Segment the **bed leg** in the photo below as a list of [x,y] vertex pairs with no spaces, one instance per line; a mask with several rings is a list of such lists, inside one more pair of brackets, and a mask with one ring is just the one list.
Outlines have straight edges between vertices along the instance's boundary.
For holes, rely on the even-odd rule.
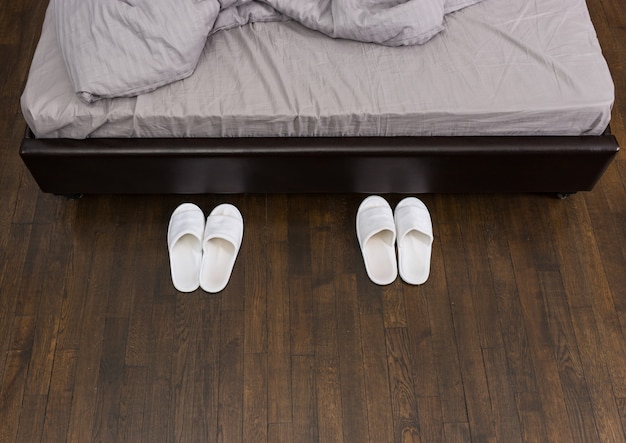
[[567,199],[570,196],[576,193],[577,192],[559,192],[561,193],[556,193],[556,197],[561,200]]

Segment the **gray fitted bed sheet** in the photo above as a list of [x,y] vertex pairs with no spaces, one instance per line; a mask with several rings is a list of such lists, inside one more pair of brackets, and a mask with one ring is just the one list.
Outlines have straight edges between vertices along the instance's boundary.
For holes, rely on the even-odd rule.
[[22,114],[37,137],[66,138],[109,137],[254,137],[275,136],[528,135],[598,135],[608,126],[614,95],[613,83],[584,0],[488,0],[447,16],[445,30],[425,45],[393,48],[330,38],[292,22],[258,23],[220,32],[209,38],[194,75],[138,97],[107,99],[88,105],[79,99],[73,91],[58,46],[53,22],[48,11],[22,98]]

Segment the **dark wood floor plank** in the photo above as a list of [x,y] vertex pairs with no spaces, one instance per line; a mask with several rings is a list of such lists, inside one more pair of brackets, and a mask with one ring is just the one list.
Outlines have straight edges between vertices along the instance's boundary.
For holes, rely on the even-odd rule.
[[621,420],[622,428],[626,430],[626,399],[621,398],[617,398],[616,400]]
[[215,388],[219,382],[219,360],[221,320],[220,301],[217,297],[208,297],[204,294],[200,294],[199,299],[198,312],[199,322],[198,331],[195,341],[195,348],[189,350],[195,357],[194,371],[190,374],[192,379],[191,392],[181,394],[192,398],[192,406],[190,428],[190,441],[216,441],[217,437],[218,407],[218,396]]
[[[89,290],[89,282],[93,264],[94,226],[91,222],[95,220],[96,204],[95,200],[86,200],[81,202],[73,201],[66,201],[66,205],[72,208],[72,215],[68,215],[64,222],[67,230],[67,236],[64,240],[67,244],[67,255],[63,258],[67,263],[65,279],[65,292],[60,310],[59,330],[57,336],[57,350],[77,350],[80,346],[84,331],[83,329],[84,323],[83,315],[87,299],[86,295]],[[83,224],[82,220],[89,221]]]
[[429,296],[432,290],[430,283],[417,288],[404,286],[405,301],[407,316],[407,329],[409,336],[409,342],[413,377],[415,384],[416,393],[418,397],[438,397],[440,393],[439,378],[440,369],[435,359],[431,323],[432,319],[429,307]]
[[626,440],[624,429],[621,425],[619,410],[615,397],[605,394],[606,386],[611,386],[610,367],[615,363],[610,360],[610,356],[603,353],[602,339],[599,332],[596,328],[596,322],[593,309],[586,307],[582,308],[573,308],[572,315],[576,335],[593,410],[595,423],[600,441],[622,442]]
[[393,417],[393,431],[394,441],[411,442],[420,442],[419,416],[417,408],[417,397],[414,388],[416,384],[412,376],[409,340],[406,328],[389,328],[385,330],[387,354],[391,404],[391,409]]
[[107,317],[105,321],[101,358],[99,364],[98,378],[96,387],[95,416],[92,432],[91,441],[113,441],[117,437],[119,426],[121,393],[124,371],[124,359],[128,326],[128,320],[124,318]]
[[19,288],[21,283],[27,249],[24,245],[28,243],[28,238],[30,237],[31,225],[11,225],[8,229],[10,239],[0,254],[5,265],[0,268],[0,337],[5,337],[0,342],[0,381],[3,374],[9,349],[14,347],[13,342],[27,343],[27,345],[18,345],[17,349],[27,350],[32,346],[32,339],[33,326],[28,326],[24,329],[14,326],[16,305],[20,294]]
[[[455,333],[451,305],[446,278],[447,268],[444,264],[444,259],[441,246],[442,241],[441,237],[433,246],[431,261],[431,274],[423,290],[428,303],[429,323],[435,366],[439,368],[437,389],[441,399],[443,422],[457,423],[466,422],[468,418],[468,414],[466,406],[457,345],[455,339]],[[439,222],[437,230],[441,231],[443,222]],[[439,209],[443,206],[443,196],[440,200]],[[431,214],[437,214],[437,204]],[[410,321],[419,321],[419,318],[414,318]]]
[[216,441],[218,432],[218,394],[215,388],[219,382],[219,358],[221,321],[220,300],[216,297],[206,297],[202,293],[200,309],[200,328],[195,350],[197,356],[192,397],[194,401],[192,426],[194,440]]
[[455,245],[463,244],[463,238],[458,225],[446,223],[440,227],[443,254],[446,264],[446,269],[451,269],[456,271],[446,273],[454,329],[465,399],[472,438],[478,441],[495,441],[495,431],[494,424],[484,411],[489,411],[491,407],[487,386],[486,376],[482,358],[480,340],[476,319],[477,315],[473,305],[473,293],[468,274],[462,269],[467,269],[466,260]]
[[293,443],[306,443],[319,441],[319,430],[318,426],[315,370],[314,357],[310,355],[294,355],[292,358],[292,379],[297,381],[294,385],[292,390],[293,402]]
[[[496,433],[498,441],[523,441],[521,419],[526,415],[517,411],[516,392],[536,389],[529,349],[511,258],[511,252],[507,237],[511,235],[508,231],[510,224],[510,210],[514,196],[503,196],[497,195],[481,202],[480,209],[474,207],[470,218],[477,220],[478,228],[472,235],[477,237],[476,247],[481,251],[475,254],[480,263],[480,257],[486,258],[486,264],[481,265],[479,273],[484,277],[475,277],[476,272],[472,272],[473,287],[488,288],[486,298],[483,292],[474,296],[478,302],[477,311],[481,313],[485,311],[489,313],[490,322],[481,322],[482,341],[485,346],[482,351]],[[490,282],[484,280],[485,274],[489,276]],[[472,263],[469,268],[473,270],[476,265]]]
[[425,397],[417,397],[417,407],[420,429],[421,440],[424,442],[437,442],[444,441],[444,426],[442,416],[441,400],[439,396],[431,397]]
[[405,291],[402,284],[398,281],[395,284],[389,285],[383,288],[381,295],[382,308],[382,312],[384,319],[384,326],[387,328],[399,328],[406,327],[408,322],[407,315],[407,310],[405,300]]
[[491,410],[496,430],[497,441],[505,441],[510,443],[523,441],[520,422],[517,412],[517,407],[510,377],[506,353],[503,346],[486,348],[482,351],[491,403]]
[[267,399],[268,377],[267,369],[268,365],[266,353],[245,353],[244,356],[243,393],[243,442],[253,441],[261,443],[268,442],[268,437],[267,433],[268,425],[268,410]]
[[129,328],[126,346],[125,365],[132,367],[143,367],[148,366],[150,337],[149,338],[150,328],[151,314],[154,301],[153,291],[154,291],[154,278],[141,278],[140,276],[145,276],[148,274],[140,273],[136,279],[132,286],[132,303],[129,314]]
[[[511,255],[511,249],[507,238],[503,231],[498,233],[489,236],[487,242],[487,248],[496,303],[500,320],[501,330],[506,356],[508,372],[506,375],[510,381],[512,391],[516,394],[520,392],[537,392],[536,381],[526,329]],[[509,204],[502,202],[491,206],[491,212],[509,210]],[[500,226],[501,230],[509,222],[505,217]],[[528,402],[518,402],[518,406]],[[524,417],[523,412],[519,417]]]
[[[428,294],[432,293],[431,283],[417,287],[404,286],[405,301],[407,316],[407,325],[406,330],[409,337],[409,352],[413,385],[416,399],[417,415],[419,426],[419,435],[422,442],[430,442],[443,441],[443,415],[440,396],[439,375],[443,370],[437,366],[433,349],[433,339],[431,329],[431,318],[428,302]],[[438,274],[441,274],[441,270],[437,270]]]
[[265,245],[268,221],[265,206],[265,196],[251,196],[242,210],[247,220],[241,250],[241,264],[245,269],[245,304],[246,326],[245,345],[246,353],[263,353],[267,351],[267,264],[264,258],[260,258],[265,256]]
[[292,423],[292,401],[291,390],[292,386],[291,371],[291,342],[289,285],[287,260],[286,259],[288,246],[286,242],[270,242],[267,248],[268,274],[268,291],[272,301],[268,303],[268,398],[268,419],[270,423]]
[[470,429],[467,423],[444,423],[444,441],[452,443],[463,443],[472,441],[470,434]]
[[[617,192],[618,198],[614,200],[616,204],[615,207],[616,212],[620,215],[620,220],[624,218],[623,198],[621,198],[626,191],[626,161],[622,153],[615,162],[616,166],[619,176],[619,183],[620,181],[624,192],[619,192],[620,188],[619,187]],[[623,140],[626,136],[626,129],[623,129],[623,134],[620,139]],[[626,32],[624,34],[626,37]]]
[[[80,441],[84,439],[91,439],[94,422],[97,417],[95,418],[98,371],[101,347],[97,345],[96,341],[87,342],[87,338],[81,349],[85,349],[81,353],[77,368],[74,395],[72,401],[72,411],[68,436],[69,440],[76,439]],[[92,340],[101,340],[101,337]]]
[[298,276],[291,276],[289,279],[289,307],[290,311],[289,316],[291,336],[291,355],[313,355],[315,351],[314,346],[314,321],[313,317],[314,313],[314,303],[310,277]]
[[516,394],[516,403],[522,431],[522,440],[526,442],[539,442],[550,441],[546,426],[542,405],[537,392],[520,392]]
[[118,429],[116,439],[117,441],[136,442],[142,442],[142,437],[148,432],[144,428],[144,418],[146,405],[145,400],[148,385],[147,376],[148,372],[145,367],[133,367],[125,366],[123,372],[123,380],[121,383],[121,392],[119,410]]
[[[400,397],[400,402],[395,403],[393,393],[395,387],[393,382],[397,380],[407,383],[406,387],[411,396],[415,395],[412,373],[412,361],[408,358],[408,354],[404,354],[404,361],[392,366],[389,361],[397,362],[389,354],[389,342],[384,325],[384,308],[360,314],[360,324],[363,347],[363,362],[365,381],[365,387],[367,394],[368,428],[370,440],[374,442],[383,440],[393,433],[395,413],[393,404],[403,405],[398,410],[407,417],[416,414],[416,409],[409,410],[405,409],[404,395]],[[401,328],[405,333],[402,337],[404,341],[402,345],[407,346],[409,340],[405,329]],[[418,429],[417,422],[413,422],[414,428]],[[386,292],[386,287],[382,292]],[[379,291],[379,301],[381,295]]]
[[626,9],[623,3],[616,0],[602,0],[601,2],[603,7],[606,12],[606,16],[609,21],[609,26],[614,27],[626,27]]
[[222,443],[239,442],[243,441],[242,426],[243,421],[244,375],[244,311],[227,310],[222,312],[221,317],[219,369],[218,400],[218,442]]
[[315,351],[314,346],[314,304],[312,286],[311,266],[312,258],[310,223],[311,214],[315,209],[309,209],[308,205],[302,204],[295,204],[294,197],[290,196],[288,201],[289,205],[288,220],[288,251],[289,273],[289,320],[291,335],[291,355],[313,355]]
[[[287,219],[287,223],[289,247],[289,254],[288,258],[290,267],[290,275],[309,275],[312,269],[311,256],[311,214],[315,209],[304,203],[296,201],[296,196],[290,195],[287,201],[288,206]],[[312,197],[303,197],[309,202]]]
[[20,34],[19,31],[19,5],[10,5],[9,3],[8,7],[3,8],[0,14],[0,23],[1,27],[0,36],[0,44],[8,46],[15,46],[19,45]]
[[38,197],[39,192],[36,186],[30,186],[30,192],[22,192],[18,185],[23,179],[28,178],[29,184],[33,182],[14,147],[19,145],[22,134],[16,131],[14,125],[24,126],[18,122],[22,120],[19,111],[19,100],[13,95],[0,95],[0,105],[2,109],[0,113],[0,131],[0,151],[2,155],[2,162],[0,166],[0,188],[2,192],[0,222],[4,228],[0,234],[0,246],[4,246],[8,239],[9,223],[24,221],[18,217],[19,209],[24,203],[34,205]]
[[57,343],[57,338],[59,327],[59,315],[65,291],[65,276],[67,269],[67,264],[65,258],[68,254],[66,243],[68,232],[63,225],[55,225],[50,234],[49,245],[46,254],[45,264],[46,274],[41,290],[41,297],[37,300],[38,308],[36,316],[37,326],[33,340],[33,347],[27,382],[29,394],[47,395],[50,389],[50,382]]
[[[275,443],[293,443],[293,428],[292,424],[278,423],[274,423],[268,425],[268,441]],[[329,442],[332,440],[328,440]]]
[[336,305],[336,297],[333,285],[318,285],[314,288],[315,306],[315,320],[314,324],[315,332],[315,372],[316,406],[317,410],[319,441],[344,442],[343,427],[340,368],[338,345],[338,323]]
[[338,246],[338,233],[342,232],[345,228],[341,223],[335,221],[337,215],[334,200],[326,195],[311,197],[309,215],[309,221],[310,231],[309,235],[310,249],[310,258],[312,285],[314,289],[319,286],[325,286],[332,283],[335,269],[335,260],[334,251]]
[[15,205],[12,209],[12,223],[33,223],[36,212],[38,200],[46,198],[39,194],[37,185],[25,169],[19,167],[18,172],[15,176],[15,181],[18,185],[16,194],[19,196],[15,201]]
[[412,375],[416,397],[420,434],[422,441],[443,441],[443,418],[440,394],[439,375],[441,371],[436,362],[433,347],[433,340],[431,328],[431,315],[429,311],[428,296],[432,289],[429,284],[417,288],[404,286],[408,322],[407,327],[412,368]]
[[[462,248],[457,248],[458,252],[464,252],[463,257],[466,262],[467,269],[471,269],[464,284],[471,288],[472,304],[475,312],[480,313],[474,317],[481,344],[484,347],[493,347],[502,345],[502,339],[500,319],[493,287],[493,279],[487,250],[489,237],[494,235],[501,236],[499,230],[503,223],[496,199],[491,196],[480,196],[470,202],[462,202],[455,200],[454,211],[451,215],[457,220],[467,220],[467,223],[460,223],[460,237]],[[491,204],[495,206],[494,210],[485,212],[485,207]]]
[[116,256],[113,262],[111,272],[114,277],[111,279],[106,313],[106,317],[128,318],[133,304],[133,283],[137,275],[142,273],[141,262],[138,255],[140,249],[138,243],[141,242],[143,221],[137,214],[145,213],[140,202],[129,198],[121,208],[120,214],[136,214],[123,217],[124,220],[116,220],[115,250],[128,250],[125,254]]
[[356,235],[356,213],[361,201],[367,196],[359,195],[341,195],[334,198],[332,221],[334,229],[333,232],[333,250],[334,276],[339,275],[350,275],[356,273],[362,278],[366,278],[365,270]]
[[2,50],[7,52],[0,69],[0,96],[13,94],[17,91],[21,91],[25,82],[26,75],[17,75],[21,73],[26,73],[29,68],[36,44],[39,38],[43,18],[48,2],[21,2],[10,5],[3,3],[3,11],[1,27],[4,31],[0,36],[0,43]]
[[15,316],[13,322],[13,328],[12,335],[8,335],[9,339],[5,340],[7,347],[7,351],[25,351],[32,353],[37,318],[34,316]]
[[559,272],[552,271],[539,273],[539,280],[544,293],[548,319],[547,319],[553,343],[553,349],[559,373],[560,382],[564,400],[569,419],[572,441],[584,442],[597,441],[598,437],[595,425],[592,420],[593,414],[575,334],[572,326],[570,313]]
[[98,270],[89,276],[84,295],[84,309],[80,321],[79,354],[70,425],[69,440],[85,441],[91,438],[95,423],[98,418],[95,414],[97,403],[97,392],[100,364],[104,342],[104,335],[106,320],[104,315],[108,302],[108,287],[113,276],[111,272],[117,252],[114,248],[114,242],[110,242],[110,234],[116,232],[110,219],[115,213],[111,211],[110,202],[106,199],[98,199],[94,213],[89,236],[83,239],[96,254],[91,253],[91,262],[90,269]]
[[[170,215],[179,202],[173,203],[167,202],[156,205],[157,198],[143,196],[145,208],[136,223],[138,239],[135,246],[137,250],[134,261],[124,260],[133,276],[128,282],[128,288],[125,294],[129,304],[121,312],[127,313],[129,324],[125,360],[127,366],[147,367],[150,353],[150,336],[152,325],[153,304],[163,301],[169,303],[174,300],[173,296],[176,292],[171,282],[169,259],[167,253],[166,232]],[[141,205],[141,200],[135,203]]]
[[626,311],[626,291],[622,291],[626,286],[626,273],[623,268],[623,263],[626,263],[626,226],[626,213],[620,211],[620,199],[622,208],[626,197],[626,190],[620,193],[621,181],[617,169],[617,164],[613,164],[611,170],[605,176],[606,186],[600,188],[593,198],[585,197],[585,205],[589,214],[589,219],[595,231],[604,233],[595,237],[608,285],[613,295],[613,302],[617,311]]
[[332,199],[325,196],[316,196],[311,202],[309,215],[311,254],[311,284],[313,311],[312,331],[315,368],[314,380],[316,404],[317,430],[319,441],[344,442],[341,391],[340,367],[338,345],[338,324],[335,289],[333,284],[335,259],[335,250],[337,246],[337,233],[342,232],[342,226],[335,222],[337,215]]
[[[384,295],[393,292],[397,295],[391,296],[399,301],[402,296],[402,284],[398,279],[390,285],[380,286],[375,284],[367,278],[357,280],[357,296],[359,315],[364,316],[374,316],[377,322],[384,328],[385,314],[385,299],[390,298]],[[404,306],[404,301],[402,300],[399,302]]]
[[146,315],[150,315],[146,381],[147,387],[144,402],[144,414],[142,424],[145,431],[142,437],[142,442],[167,442],[174,441],[175,431],[175,414],[173,407],[175,392],[173,381],[173,356],[175,348],[174,338],[176,326],[175,319],[176,301],[175,296],[155,303]]
[[[47,394],[47,390],[43,391],[49,384],[51,357],[48,344],[49,332],[47,328],[38,328],[37,322],[44,279],[33,279],[32,275],[44,275],[46,271],[46,260],[39,258],[43,252],[43,258],[49,249],[52,226],[48,224],[37,227],[31,234],[18,292],[20,296],[16,298],[14,311],[8,319],[14,331],[7,336],[7,342],[17,349],[15,355],[10,355],[13,351],[8,352],[4,377],[8,382],[9,391],[2,395],[14,400],[19,397],[19,404],[23,404],[28,413],[17,415],[15,423],[19,425],[13,438],[16,442],[20,438],[24,441],[39,437],[36,433],[41,430],[45,408],[45,402],[41,405],[41,396]],[[10,360],[13,356],[25,359],[24,378],[18,378],[23,384],[12,383],[15,375],[10,372],[15,363]],[[42,317],[51,318],[43,312]],[[14,392],[17,388],[22,392]],[[23,347],[24,351],[18,349]]]
[[46,407],[48,399],[46,395],[32,394],[25,394],[22,400],[22,408],[31,412],[30,414],[26,415],[22,414],[20,418],[20,423],[17,436],[15,440],[17,442],[30,442],[41,441],[43,438],[44,419]]
[[336,296],[338,349],[340,366],[343,436],[345,441],[370,442],[369,430],[364,425],[367,421],[367,395],[365,391],[365,379],[363,363],[363,355],[359,317],[359,310],[355,278],[351,275],[340,275],[335,277],[335,292]]
[[[233,196],[203,195],[194,198],[195,203],[204,210],[206,216],[208,216],[211,210],[216,206],[223,203],[230,203],[237,207],[240,211],[244,220],[244,230],[242,242],[238,256],[229,281],[225,289],[220,293],[221,297],[221,310],[228,310],[243,311],[247,300],[247,288],[248,280],[246,276],[248,270],[246,266],[246,257],[251,254],[257,257],[264,257],[266,252],[253,249],[259,245],[255,240],[253,236],[265,231],[256,231],[257,227],[265,224],[265,217],[254,211],[250,211],[241,196],[231,195]],[[249,232],[251,227],[248,225],[253,225],[251,233]]]
[[77,353],[75,350],[57,351],[56,353],[48,397],[46,407],[43,435],[45,441],[66,441],[68,431],[70,416],[72,396],[73,391],[77,359]]
[[555,344],[549,329],[548,316],[545,299],[548,295],[542,293],[533,256],[526,243],[518,241],[519,242],[511,242],[511,249],[514,269],[518,283],[520,300],[525,323],[526,323],[540,399],[546,419],[546,429],[549,441],[558,441],[562,439],[572,441],[569,419],[563,412],[566,408],[555,357]]
[[568,270],[563,280],[564,285],[571,307],[592,307],[598,321],[597,325],[602,341],[604,351],[611,362],[610,369],[613,389],[616,396],[621,397],[626,396],[626,345],[617,314],[614,300],[615,298],[608,283],[596,240],[595,234],[591,229],[591,223],[583,200],[579,199],[568,206],[566,215],[557,219],[560,229],[555,230],[555,237],[561,247],[559,251],[564,268]]
[[197,346],[202,325],[201,306],[201,298],[205,295],[198,292],[192,294],[177,294],[176,302],[174,347],[172,375],[174,390],[174,413],[175,441],[192,441],[197,437],[194,433],[193,422],[196,414],[194,400],[196,390],[195,377],[201,363],[198,361]]
[[41,294],[45,279],[41,278],[33,278],[33,275],[44,275],[46,271],[46,262],[45,258],[49,249],[52,225],[47,224],[36,226],[32,229],[28,245],[28,250],[22,274],[22,278],[19,289],[21,295],[17,300],[14,314],[17,316],[36,316],[38,311]]
[[[592,281],[585,274],[590,271],[584,268],[586,263],[592,264],[596,271],[601,270],[600,263],[592,263],[587,248],[590,246],[595,248],[594,240],[589,234],[582,231],[580,213],[585,210],[584,201],[577,196],[563,206],[560,211],[553,212],[550,218],[551,223],[554,228],[555,241],[563,273],[563,283],[568,295],[570,307],[587,307],[592,305],[593,301],[592,295],[594,291]],[[587,245],[583,246],[579,244],[587,237]]]
[[24,396],[25,381],[30,353],[29,351],[16,350],[7,352],[7,356],[4,365],[4,372],[2,380],[2,386],[0,390],[0,412],[2,415],[2,426],[0,426],[0,441],[12,442],[17,441],[20,419],[21,414],[27,415],[31,411],[26,411],[22,408]]

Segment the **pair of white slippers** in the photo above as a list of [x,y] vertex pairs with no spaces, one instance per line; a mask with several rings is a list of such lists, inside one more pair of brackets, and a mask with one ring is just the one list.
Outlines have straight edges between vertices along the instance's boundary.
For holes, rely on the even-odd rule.
[[[356,223],[357,235],[368,276],[375,283],[379,285],[389,285],[397,278],[398,270],[401,277],[406,283],[417,285],[425,283],[429,275],[433,236],[431,217],[427,208],[423,202],[414,197],[408,197],[399,202],[394,213],[386,200],[380,196],[372,195],[363,200],[357,212]],[[397,261],[395,250],[396,238],[397,240]]]
[[243,237],[243,218],[239,210],[231,204],[221,204],[214,208],[205,221],[204,213],[199,207],[192,203],[183,203],[175,209],[170,219],[167,237],[172,281],[176,289],[181,292],[192,292],[201,287],[205,292],[214,293],[222,291],[226,286],[230,278]]

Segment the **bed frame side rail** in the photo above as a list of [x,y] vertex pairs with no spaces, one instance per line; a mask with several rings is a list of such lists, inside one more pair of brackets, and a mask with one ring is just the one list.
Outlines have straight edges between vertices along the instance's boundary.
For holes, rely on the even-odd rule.
[[219,193],[333,193],[342,192],[375,193],[544,192],[567,193],[592,190],[619,150],[617,140],[608,132],[602,136],[444,137],[359,137],[325,138],[241,138],[67,139],[37,139],[29,133],[24,139],[20,151],[21,157],[42,191],[59,194],[173,193],[178,194]]

